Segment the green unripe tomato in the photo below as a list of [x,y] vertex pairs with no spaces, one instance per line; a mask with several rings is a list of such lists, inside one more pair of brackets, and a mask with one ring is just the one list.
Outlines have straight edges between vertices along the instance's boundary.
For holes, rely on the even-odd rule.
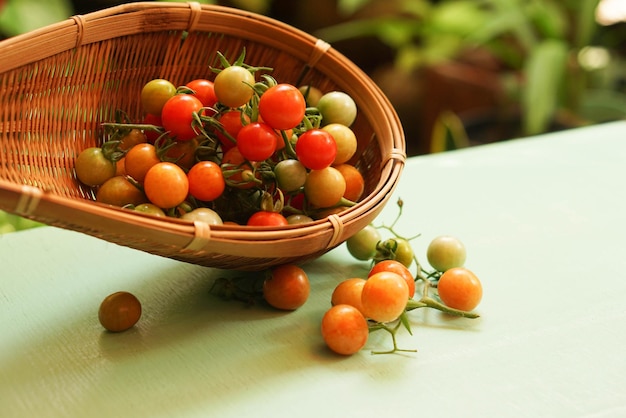
[[445,235],[447,236],[439,236],[432,240],[427,249],[427,259],[430,265],[437,271],[444,272],[452,268],[461,267],[464,265],[466,258],[466,250],[464,244],[458,239],[454,237]]
[[275,166],[274,171],[278,187],[285,192],[293,192],[303,187],[307,178],[307,171],[304,165],[300,161],[293,159],[286,159],[281,161]]
[[414,252],[410,243],[406,240],[402,238],[393,238],[397,243],[397,248],[395,252],[395,260],[398,261],[408,268],[411,266],[414,260]]
[[352,256],[359,260],[364,260],[362,261],[370,260],[375,256],[377,251],[376,247],[381,238],[380,232],[372,225],[368,225],[347,240],[346,243],[348,250]]
[[357,106],[353,99],[346,93],[338,91],[333,91],[323,95],[318,102],[317,107],[322,116],[322,124],[325,125],[336,123],[350,127],[356,118],[357,112]]

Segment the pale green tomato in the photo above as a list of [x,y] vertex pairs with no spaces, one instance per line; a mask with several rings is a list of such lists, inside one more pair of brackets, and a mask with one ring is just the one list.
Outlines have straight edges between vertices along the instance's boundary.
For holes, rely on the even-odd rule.
[[323,94],[317,87],[306,85],[299,87],[300,92],[302,93],[305,98],[307,106],[316,107],[319,101]]
[[397,248],[395,252],[395,260],[400,262],[408,268],[410,267],[414,260],[414,252],[411,245],[407,240],[400,238],[393,239],[397,242]]
[[313,222],[313,220],[311,217],[301,214],[293,214],[286,217],[287,220],[290,225],[307,223],[309,222]]
[[431,241],[427,249],[427,259],[430,265],[437,271],[444,272],[452,268],[461,267],[464,265],[466,258],[466,250],[464,244],[457,238],[450,236],[439,236]]
[[151,203],[144,203],[134,206],[134,210],[140,212],[149,214],[158,217],[166,217],[165,213],[162,209],[155,205]]
[[299,161],[294,159],[286,159],[279,162],[274,168],[274,172],[277,184],[280,189],[285,192],[292,192],[301,188],[304,184],[307,178],[307,171],[303,164]]
[[325,94],[321,97],[317,105],[317,107],[322,116],[322,124],[327,125],[333,123],[337,123],[350,127],[356,118],[357,112],[357,106],[353,99],[346,93],[338,91],[334,91]]
[[351,255],[357,259],[365,261],[370,260],[375,256],[377,251],[376,247],[381,238],[380,232],[373,225],[368,225],[351,237],[346,242],[347,248]]
[[204,222],[210,225],[222,225],[223,222],[219,214],[211,209],[202,207],[193,210],[182,215],[181,218],[187,220]]
[[167,101],[176,94],[176,87],[170,81],[163,79],[153,79],[145,84],[142,89],[140,96],[140,100],[144,111],[149,114],[160,116],[162,108]]
[[331,123],[321,128],[331,134],[337,145],[337,151],[333,165],[339,165],[348,162],[356,152],[357,148],[357,139],[352,129],[345,125],[337,123]]

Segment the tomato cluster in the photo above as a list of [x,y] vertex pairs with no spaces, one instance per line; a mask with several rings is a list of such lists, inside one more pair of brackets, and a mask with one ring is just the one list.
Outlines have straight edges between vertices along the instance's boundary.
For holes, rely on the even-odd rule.
[[269,73],[271,69],[245,65],[243,52],[236,62],[230,65],[221,55],[222,68],[212,68],[213,77],[192,80],[179,88],[167,79],[154,79],[146,83],[138,95],[144,114],[141,121],[131,121],[121,109],[116,120],[103,124],[105,136],[102,147],[92,147],[81,152],[74,163],[79,182],[96,189],[96,201],[163,216],[170,216],[204,220],[217,224],[229,222],[253,226],[278,226],[309,221],[349,207],[363,196],[365,184],[361,172],[352,164],[357,150],[357,138],[351,127],[357,115],[356,103],[346,93],[335,91],[323,93],[313,86],[299,86],[277,82]]
[[[347,355],[360,351],[366,343],[368,334],[375,330],[385,330],[392,335],[393,349],[382,352],[411,351],[397,348],[395,334],[401,325],[410,330],[410,324],[407,318],[408,312],[418,308],[433,308],[448,314],[470,318],[479,317],[473,311],[479,304],[482,298],[482,284],[476,275],[465,267],[466,251],[464,244],[457,238],[450,236],[439,236],[431,241],[426,253],[429,264],[434,270],[429,272],[419,263],[409,242],[416,237],[404,238],[397,233],[395,226],[402,213],[403,202],[398,200],[399,215],[391,225],[367,226],[346,241],[347,249],[356,259],[373,262],[366,278],[354,277],[345,279],[336,286],[331,296],[331,307],[324,315],[321,328],[322,336],[328,347],[336,353]],[[390,232],[393,238],[383,239],[381,230]],[[408,269],[416,264],[416,274]],[[416,298],[417,284],[422,285]]]

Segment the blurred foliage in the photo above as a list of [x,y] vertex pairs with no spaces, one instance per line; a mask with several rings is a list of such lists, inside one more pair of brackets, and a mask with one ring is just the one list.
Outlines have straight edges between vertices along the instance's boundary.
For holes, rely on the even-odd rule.
[[23,230],[30,229],[41,226],[42,224],[19,216],[0,211],[0,235],[7,233]]
[[4,5],[0,14],[0,30],[4,36],[8,37],[31,31],[38,28],[63,20],[69,17],[73,14],[73,6],[70,0],[7,0]]
[[[594,14],[600,0],[385,0],[386,9],[376,6],[379,0],[339,0],[338,8],[345,16],[344,22],[320,30],[316,35],[330,42],[375,36],[395,51],[395,66],[407,71],[453,61],[463,55],[479,49],[488,52],[499,64],[499,81],[509,95],[510,105],[520,108],[524,134],[531,135],[549,131],[555,120],[576,126],[626,118],[626,92],[623,87],[624,73],[624,58],[618,51],[626,42],[625,37],[611,38],[596,21]],[[366,14],[368,8],[383,12]],[[584,58],[595,58],[595,64],[589,60]]]

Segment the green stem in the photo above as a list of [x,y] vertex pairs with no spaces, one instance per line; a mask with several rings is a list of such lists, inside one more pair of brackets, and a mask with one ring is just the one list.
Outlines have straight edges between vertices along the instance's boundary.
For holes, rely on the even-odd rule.
[[372,355],[383,354],[392,354],[396,352],[417,352],[417,349],[402,349],[398,347],[397,343],[396,334],[401,324],[399,321],[393,328],[381,323],[377,323],[370,327],[370,331],[375,330],[382,329],[386,331],[390,334],[392,338],[393,348],[389,350],[383,351],[372,351],[371,353]]
[[407,304],[406,310],[409,311],[420,308],[426,307],[436,309],[445,313],[452,315],[468,318],[474,319],[481,316],[475,313],[452,308],[445,305],[428,296],[424,296],[418,300],[410,299]]

